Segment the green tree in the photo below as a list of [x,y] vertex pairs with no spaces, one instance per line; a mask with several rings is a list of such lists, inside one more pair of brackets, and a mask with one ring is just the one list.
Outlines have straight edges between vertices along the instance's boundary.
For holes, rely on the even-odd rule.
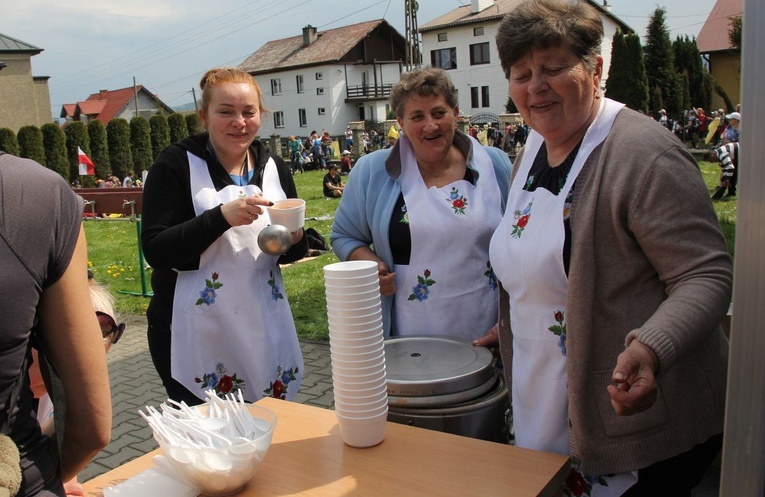
[[141,171],[148,170],[153,161],[151,142],[151,129],[148,121],[144,117],[137,116],[130,119],[130,137],[131,149],[133,160],[133,169],[140,177]]
[[618,29],[613,38],[611,57],[611,62],[606,83],[606,95],[610,98],[622,102],[630,108],[642,112],[648,112],[648,87],[642,49],[638,34],[624,34]]
[[69,181],[69,171],[70,167],[67,157],[66,136],[62,128],[56,123],[50,122],[43,125],[41,129],[46,158],[46,167],[56,172],[65,180]]
[[92,155],[90,157],[94,163],[96,175],[97,178],[107,179],[111,174],[112,169],[110,161],[106,128],[100,120],[94,120],[88,123],[87,127],[90,143]]
[[123,178],[133,167],[133,161],[131,147],[131,137],[130,126],[126,120],[121,118],[110,120],[106,127],[107,135],[107,140],[112,174]]
[[149,121],[151,132],[151,144],[153,155],[152,159],[155,160],[161,151],[162,151],[170,145],[170,133],[168,120],[163,114],[158,114],[151,117]]
[[[517,107],[513,101],[509,96],[508,98],[505,107],[506,112],[509,113],[517,113],[518,111]],[[395,119],[395,115],[393,118]]]
[[696,43],[695,38],[690,39],[686,36],[684,37],[678,37],[673,44],[675,67],[679,75],[687,74],[688,82],[688,90],[690,103],[681,107],[685,109],[691,107],[701,107],[707,110],[711,104],[711,97],[705,100],[703,68],[702,59]]
[[736,49],[741,50],[742,46],[742,16],[739,15],[729,18],[730,20],[728,35],[730,44]]
[[646,73],[648,82],[650,100],[649,107],[654,117],[658,117],[659,110],[663,108],[667,110],[668,115],[674,119],[682,119],[682,108],[680,100],[680,81],[674,66],[674,56],[668,30],[665,19],[666,12],[665,8],[657,8],[651,16],[647,29],[646,44],[644,48]]
[[90,157],[90,153],[89,138],[86,127],[81,121],[74,121],[67,124],[64,130],[66,137],[67,154],[69,162],[69,181],[72,182],[76,179],[79,179],[78,147],[82,149],[84,153]]
[[197,113],[190,113],[185,116],[186,125],[188,133],[188,136],[192,136],[203,131],[202,123]]
[[8,128],[0,128],[0,149],[10,154],[18,156],[19,154],[19,146],[15,131]]
[[33,160],[42,165],[46,165],[46,160],[42,132],[35,126],[24,126],[19,129],[17,137],[19,145],[19,156]]
[[183,115],[179,113],[174,113],[167,117],[170,136],[170,143],[175,143],[189,136],[188,129]]

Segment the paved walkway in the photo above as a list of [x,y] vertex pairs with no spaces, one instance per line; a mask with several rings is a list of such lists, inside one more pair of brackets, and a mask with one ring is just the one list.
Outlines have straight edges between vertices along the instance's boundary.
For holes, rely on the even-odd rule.
[[[145,316],[132,315],[122,318],[126,323],[126,331],[119,343],[108,353],[108,361],[113,413],[112,441],[79,475],[80,481],[86,481],[153,450],[158,447],[146,422],[139,416],[138,411],[148,405],[157,406],[168,398],[151,360],[146,337],[147,327]],[[308,341],[301,341],[305,369],[302,385],[294,401],[324,408],[332,408],[334,403],[332,387],[329,347],[328,343]]]

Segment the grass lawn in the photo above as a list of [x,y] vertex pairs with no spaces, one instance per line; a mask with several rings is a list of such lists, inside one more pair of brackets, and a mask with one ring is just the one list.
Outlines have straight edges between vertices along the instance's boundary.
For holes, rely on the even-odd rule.
[[[137,245],[136,223],[124,221],[90,221],[85,223],[88,242],[89,264],[98,282],[104,283],[115,296],[117,311],[124,314],[145,314],[149,299],[141,295],[143,291]],[[282,268],[285,284],[298,334],[302,338],[326,340],[328,335],[325,297],[322,267],[338,260],[334,254],[327,253],[315,258],[305,260]],[[330,228],[339,199],[325,199],[322,190],[323,171],[308,171],[294,177],[300,197],[307,201],[306,227],[312,227],[329,239]],[[733,255],[737,215],[735,199],[725,199],[713,202],[727,241],[729,252]],[[711,193],[719,181],[719,167],[714,163],[700,162],[701,171]],[[146,278],[145,289],[151,292],[150,279],[151,269],[145,272]],[[139,296],[122,292],[132,292]]]

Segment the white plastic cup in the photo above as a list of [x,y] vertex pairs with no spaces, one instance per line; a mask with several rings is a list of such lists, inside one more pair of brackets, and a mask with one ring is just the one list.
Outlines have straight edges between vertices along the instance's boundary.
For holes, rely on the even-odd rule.
[[386,368],[384,358],[368,367],[364,367],[332,364],[332,371],[333,377],[337,376],[343,379],[350,380],[356,379],[360,381],[373,380],[386,375]]
[[370,395],[363,391],[360,395],[356,392],[334,391],[333,394],[335,402],[340,402],[346,405],[357,405],[372,404],[384,400],[387,404],[388,398],[386,389],[379,389]]
[[354,260],[352,261],[345,261],[326,265],[323,269],[325,276],[340,278],[347,278],[352,277],[365,276],[378,275],[378,264],[376,261],[362,260]]
[[333,276],[325,275],[324,278],[325,285],[336,286],[348,286],[371,285],[375,285],[379,287],[379,276],[377,272],[375,272],[367,275],[347,277],[341,276]]
[[369,298],[364,300],[354,301],[347,301],[335,299],[336,300],[327,300],[327,310],[333,312],[341,312],[347,310],[355,310],[368,308],[372,309],[378,306],[381,310],[381,301],[379,297],[377,298]]
[[357,325],[366,325],[371,327],[375,327],[382,322],[382,317],[381,313],[374,313],[367,316],[345,316],[339,317],[335,315],[328,315],[328,322],[330,327],[334,324],[339,324],[348,326]]
[[333,375],[333,390],[341,393],[357,395],[371,395],[383,390],[387,391],[387,382],[385,373],[375,378],[365,381],[360,381],[350,378],[344,378],[338,375]]
[[335,402],[335,412],[350,418],[364,418],[374,416],[388,412],[388,404],[387,399],[376,403],[365,405],[347,405],[337,400]]
[[336,412],[336,416],[343,441],[348,445],[353,447],[362,448],[371,447],[379,444],[384,440],[387,421],[387,411],[379,415],[364,418],[352,417]]
[[358,338],[349,338],[338,333],[333,333],[330,328],[330,342],[340,346],[355,347],[377,345],[383,343],[383,337],[381,333],[374,335],[366,336]]
[[372,309],[371,311],[363,313],[358,310],[348,311],[349,310],[332,311],[328,311],[327,315],[329,319],[332,319],[336,322],[346,322],[349,324],[358,324],[360,320],[373,321],[382,317],[381,310]]
[[380,300],[381,296],[379,288],[370,286],[368,290],[366,286],[362,286],[356,291],[346,292],[340,291],[336,291],[336,288],[325,287],[325,293],[327,300],[347,301],[352,302],[361,301],[375,298]]
[[[330,344],[330,353],[340,359],[351,360],[366,360],[376,358],[382,351],[384,354],[384,345],[382,343],[373,345],[357,347]],[[359,358],[357,359],[350,359],[352,358]]]
[[342,367],[354,367],[358,365],[365,366],[379,363],[384,360],[385,356],[384,349],[379,350],[374,350],[363,353],[343,353],[336,350],[330,350],[332,363]]
[[352,324],[348,324],[342,320],[336,320],[328,321],[329,329],[339,334],[341,333],[351,335],[349,338],[353,338],[354,334],[358,339],[365,335],[369,336],[378,333],[382,333],[382,318],[377,318],[366,323]]
[[304,199],[287,199],[276,201],[273,206],[266,207],[272,224],[281,225],[285,227],[291,232],[297,231],[303,227],[305,222],[305,216],[306,204]]

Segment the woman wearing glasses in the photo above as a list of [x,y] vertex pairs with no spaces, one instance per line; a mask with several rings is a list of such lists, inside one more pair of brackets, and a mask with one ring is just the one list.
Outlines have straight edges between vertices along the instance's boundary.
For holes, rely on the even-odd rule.
[[[103,342],[106,352],[119,341],[124,332],[125,324],[121,323],[117,324],[114,318],[114,298],[107,290],[93,279],[93,274],[88,270],[90,299],[100,326]],[[37,402],[37,418],[43,434],[52,437],[55,431],[54,418],[54,405],[47,391],[43,376],[51,375],[42,356],[36,350],[32,349],[33,361],[29,369],[30,387]],[[68,496],[75,496],[84,495],[82,487],[75,477],[64,483],[64,489]]]

